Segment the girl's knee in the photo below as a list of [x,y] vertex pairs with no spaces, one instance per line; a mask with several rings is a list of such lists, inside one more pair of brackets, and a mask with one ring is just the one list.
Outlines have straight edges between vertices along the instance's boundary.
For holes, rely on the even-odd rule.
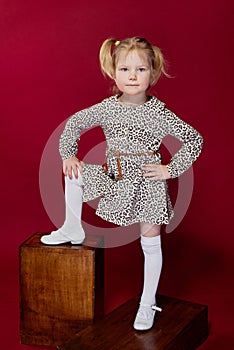
[[145,237],[152,237],[160,235],[161,231],[161,225],[152,224],[143,222],[140,225],[141,235]]

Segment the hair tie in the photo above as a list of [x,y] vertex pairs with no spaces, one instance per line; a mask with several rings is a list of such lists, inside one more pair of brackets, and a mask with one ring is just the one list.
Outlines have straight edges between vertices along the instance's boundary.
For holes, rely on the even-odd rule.
[[114,45],[117,46],[121,43],[120,42],[118,39],[117,41],[115,41]]

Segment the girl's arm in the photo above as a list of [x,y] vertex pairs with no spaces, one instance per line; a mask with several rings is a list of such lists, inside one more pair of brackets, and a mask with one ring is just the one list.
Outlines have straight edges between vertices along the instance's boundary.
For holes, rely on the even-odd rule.
[[203,139],[201,135],[192,127],[188,124],[183,121],[179,118],[171,111],[165,108],[163,117],[161,121],[161,126],[163,130],[163,133],[165,136],[169,134],[177,138],[182,142],[182,146],[179,150],[171,159],[169,165],[153,164],[147,164],[142,167],[143,172],[144,170],[143,176],[151,180],[166,180],[172,178],[178,177],[189,168],[198,157],[201,151],[203,144]]
[[193,127],[186,123],[169,110],[165,108],[165,116],[164,125],[166,129],[166,133],[171,135],[179,139],[182,143],[182,147],[174,155],[171,159],[168,165],[166,166],[171,178],[174,178],[179,176],[188,169],[193,164],[200,154],[202,149],[203,143],[203,139],[199,132],[193,128]]
[[75,114],[69,118],[61,135],[59,143],[59,151],[61,156],[63,160],[73,157],[77,154],[78,148],[78,142],[80,138],[80,134],[82,130],[92,127],[96,125],[100,125],[100,107],[101,103],[93,106],[80,111]]
[[85,109],[76,113],[71,117],[69,118],[61,135],[59,143],[59,151],[63,161],[63,174],[72,178],[74,172],[75,177],[78,177],[78,172],[77,167],[82,174],[82,163],[76,157],[78,150],[78,142],[80,138],[80,134],[82,130],[101,124],[100,117],[100,109],[102,102],[91,107]]

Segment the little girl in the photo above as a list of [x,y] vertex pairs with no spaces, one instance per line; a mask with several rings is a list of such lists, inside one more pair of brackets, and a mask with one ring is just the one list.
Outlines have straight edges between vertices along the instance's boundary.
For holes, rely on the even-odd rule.
[[[145,38],[135,37],[119,41],[108,39],[103,43],[100,52],[100,62],[102,71],[114,81],[120,93],[105,99],[99,103],[76,113],[69,119],[61,136],[59,149],[63,162],[63,171],[65,179],[66,218],[63,226],[49,235],[42,236],[41,242],[50,245],[62,244],[68,242],[72,244],[82,244],[85,234],[81,224],[82,201],[88,201],[101,196],[96,213],[105,220],[124,226],[140,222],[141,244],[144,255],[144,284],[139,307],[134,324],[135,330],[146,330],[152,327],[156,311],[161,309],[157,307],[155,298],[162,265],[161,239],[160,234],[161,225],[169,223],[173,215],[172,205],[168,193],[166,180],[177,177],[187,170],[197,158],[201,151],[203,140],[200,134],[193,128],[180,119],[172,112],[166,108],[165,104],[155,97],[148,94],[148,89],[157,82],[161,74],[165,74],[163,55],[158,47],[151,45]],[[81,130],[97,125],[101,126],[105,134],[107,146],[106,153],[106,161],[104,165],[85,164],[76,157]],[[174,136],[182,142],[182,146],[167,165],[161,164],[160,146],[164,137],[169,134]]]

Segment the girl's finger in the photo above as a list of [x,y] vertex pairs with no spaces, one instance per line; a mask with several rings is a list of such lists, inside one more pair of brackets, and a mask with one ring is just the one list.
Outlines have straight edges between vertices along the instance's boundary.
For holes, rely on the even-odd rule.
[[74,174],[75,178],[78,178],[78,165],[73,165],[72,168],[72,170]]

